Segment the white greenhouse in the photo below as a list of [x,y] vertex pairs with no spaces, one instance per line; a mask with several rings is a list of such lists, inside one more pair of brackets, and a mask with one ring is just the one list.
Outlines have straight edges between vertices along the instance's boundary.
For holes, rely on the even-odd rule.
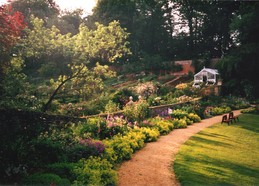
[[193,86],[199,88],[202,83],[205,83],[205,85],[215,85],[217,82],[217,77],[219,74],[217,69],[206,68],[204,67],[201,71],[194,75],[194,81]]

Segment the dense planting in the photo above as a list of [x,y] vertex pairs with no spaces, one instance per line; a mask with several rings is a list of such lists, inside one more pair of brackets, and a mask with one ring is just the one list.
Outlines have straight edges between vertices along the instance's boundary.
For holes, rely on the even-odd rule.
[[97,183],[100,185],[114,185],[117,181],[117,175],[115,171],[115,166],[126,160],[130,159],[135,152],[145,146],[145,143],[156,141],[160,135],[165,135],[174,129],[185,128],[189,125],[200,121],[202,117],[207,117],[228,112],[232,109],[247,106],[245,100],[231,98],[235,101],[225,101],[223,103],[215,97],[205,97],[200,102],[185,103],[168,110],[168,115],[166,116],[163,110],[157,117],[149,118],[149,104],[143,99],[126,105],[124,115],[118,116],[113,116],[109,114],[106,118],[100,117],[94,117],[75,122],[66,122],[62,124],[46,123],[43,128],[44,115],[41,120],[32,120],[33,124],[28,124],[17,122],[14,124],[15,121],[24,121],[19,119],[10,120],[2,129],[7,131],[2,133],[1,141],[8,139],[8,130],[13,124],[16,129],[14,132],[15,141],[8,140],[7,144],[1,144],[1,159],[2,157],[1,166],[2,174],[1,179],[3,183],[12,183],[15,179],[18,183],[29,184],[45,184],[53,182],[58,185],[68,185],[72,184],[77,185]]

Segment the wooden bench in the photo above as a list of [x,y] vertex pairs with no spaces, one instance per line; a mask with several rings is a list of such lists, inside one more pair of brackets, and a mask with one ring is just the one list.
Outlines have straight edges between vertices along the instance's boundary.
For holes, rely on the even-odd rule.
[[223,123],[227,123],[229,126],[229,123],[232,123],[232,120],[228,118],[228,115],[224,115],[223,114],[222,119],[221,125]]
[[232,112],[229,113],[229,118],[230,120],[234,120],[235,122],[238,121],[239,121],[239,120],[238,116],[234,116],[234,113]]

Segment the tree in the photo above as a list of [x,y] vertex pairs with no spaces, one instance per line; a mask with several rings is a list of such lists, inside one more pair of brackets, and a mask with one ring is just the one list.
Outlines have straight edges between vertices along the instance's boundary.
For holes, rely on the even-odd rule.
[[57,17],[58,16],[60,11],[59,7],[55,2],[54,0],[15,0],[11,1],[11,5],[12,5],[14,10],[17,11],[22,12],[25,18],[25,21],[28,23],[29,27],[33,26],[29,24],[31,15],[33,15],[41,19],[46,23],[53,18]]
[[231,24],[231,33],[234,45],[228,55],[224,58],[222,60],[219,66],[225,85],[225,93],[228,94],[229,93],[240,94],[249,98],[258,97],[259,93],[259,82],[258,78],[259,66],[259,53],[258,55],[259,47],[259,35],[258,37],[259,29],[258,21],[259,17],[259,2],[242,2],[236,15]]
[[12,54],[11,50],[20,38],[22,31],[26,26],[23,20],[23,15],[19,12],[15,12],[13,11],[11,6],[9,5],[4,5],[0,6],[0,95],[4,94],[2,86],[6,72],[8,68],[10,60],[10,57]]
[[17,41],[20,37],[21,36],[21,32],[26,26],[24,22],[24,18],[23,15],[19,12],[14,12],[11,6],[9,5],[3,5],[1,6],[0,7],[0,52],[1,54],[8,51]]
[[24,52],[23,50],[24,57],[32,61],[42,63],[43,66],[50,62],[60,68],[59,69],[58,73],[53,73],[52,76],[55,80],[55,77],[59,77],[55,84],[54,90],[47,102],[43,107],[43,111],[48,111],[53,100],[58,93],[68,82],[72,83],[72,87],[77,84],[81,84],[83,88],[84,88],[92,82],[97,81],[100,86],[102,78],[111,73],[106,66],[96,65],[97,60],[103,63],[110,63],[123,56],[130,53],[128,46],[127,38],[129,34],[122,29],[117,21],[112,22],[107,26],[96,23],[97,30],[91,30],[82,24],[79,28],[79,33],[73,36],[70,34],[62,35],[58,29],[54,26],[50,28],[43,27],[44,21],[38,18],[32,17],[33,30],[28,30],[27,37],[23,39]]
[[113,20],[119,20],[122,27],[127,28],[127,30],[130,34],[129,38],[133,55],[138,56],[143,52],[154,55],[155,54],[165,55],[166,56],[171,54],[169,47],[172,35],[172,21],[170,17],[171,8],[170,8],[168,0],[127,0],[123,1],[115,0],[100,0],[97,4],[93,11],[93,15],[87,18],[89,25],[95,21],[105,24]]

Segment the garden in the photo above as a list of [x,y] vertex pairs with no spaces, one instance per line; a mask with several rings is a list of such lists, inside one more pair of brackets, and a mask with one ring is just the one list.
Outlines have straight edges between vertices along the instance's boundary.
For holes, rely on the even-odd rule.
[[[11,0],[0,4],[0,157],[0,184],[13,185],[116,185],[118,181],[117,169],[124,161],[131,159],[136,152],[174,130],[188,127],[205,119],[239,109],[247,109],[242,112],[257,114],[259,109],[258,52],[259,47],[258,26],[259,2],[187,1],[136,1],[98,0],[92,14],[86,15],[82,9],[62,11],[55,0]],[[218,93],[207,91],[216,87],[217,79],[210,85],[203,83],[197,88],[193,87],[193,75],[205,67],[218,69],[214,77],[221,76]],[[251,125],[255,129],[254,122],[258,119],[256,115],[244,116],[240,117],[243,123],[238,126],[228,126],[239,134],[240,130]],[[253,178],[255,168],[248,169],[251,163],[249,159],[245,165],[239,165],[235,162],[228,162],[224,159],[219,161],[238,168],[239,173],[242,166],[246,166],[244,172],[250,172]],[[182,73],[184,66],[176,62],[188,58],[193,70]],[[250,142],[254,134],[251,129],[241,137]],[[183,170],[177,169],[181,183],[187,180],[181,180]],[[229,137],[235,143],[240,139],[234,135]],[[245,144],[241,143],[235,149],[246,148]],[[182,168],[190,170],[185,162]],[[205,80],[207,76],[202,75],[200,79]],[[222,180],[224,184],[234,182]],[[229,130],[224,135],[232,135]],[[216,173],[218,168],[211,167]],[[188,149],[187,153],[179,154],[188,156]],[[189,171],[183,175],[191,175]],[[175,19],[176,13],[179,20]],[[244,152],[243,156],[249,156]],[[213,163],[212,159],[207,161]]]
[[[72,122],[54,123],[49,123],[43,127],[41,122],[33,122],[33,124],[18,122],[19,117],[9,120],[3,128],[1,135],[1,140],[7,143],[1,143],[1,171],[1,179],[3,183],[8,184],[16,182],[20,184],[30,185],[41,184],[48,184],[53,183],[57,185],[116,185],[118,178],[116,169],[123,161],[131,159],[133,154],[144,147],[146,143],[154,142],[162,135],[166,135],[171,131],[181,128],[185,128],[194,123],[200,122],[201,118],[206,118],[228,112],[233,109],[245,108],[250,105],[243,99],[233,97],[221,102],[218,97],[212,96],[208,96],[194,102],[187,101],[180,105],[176,105],[166,117],[157,116],[155,117],[150,117],[149,112],[149,105],[145,99],[128,104],[124,108],[124,114],[119,116],[113,116],[111,113],[104,117],[97,116]],[[7,132],[13,130],[12,134]],[[15,141],[10,139],[16,137]],[[210,111],[207,110],[209,105]]]

